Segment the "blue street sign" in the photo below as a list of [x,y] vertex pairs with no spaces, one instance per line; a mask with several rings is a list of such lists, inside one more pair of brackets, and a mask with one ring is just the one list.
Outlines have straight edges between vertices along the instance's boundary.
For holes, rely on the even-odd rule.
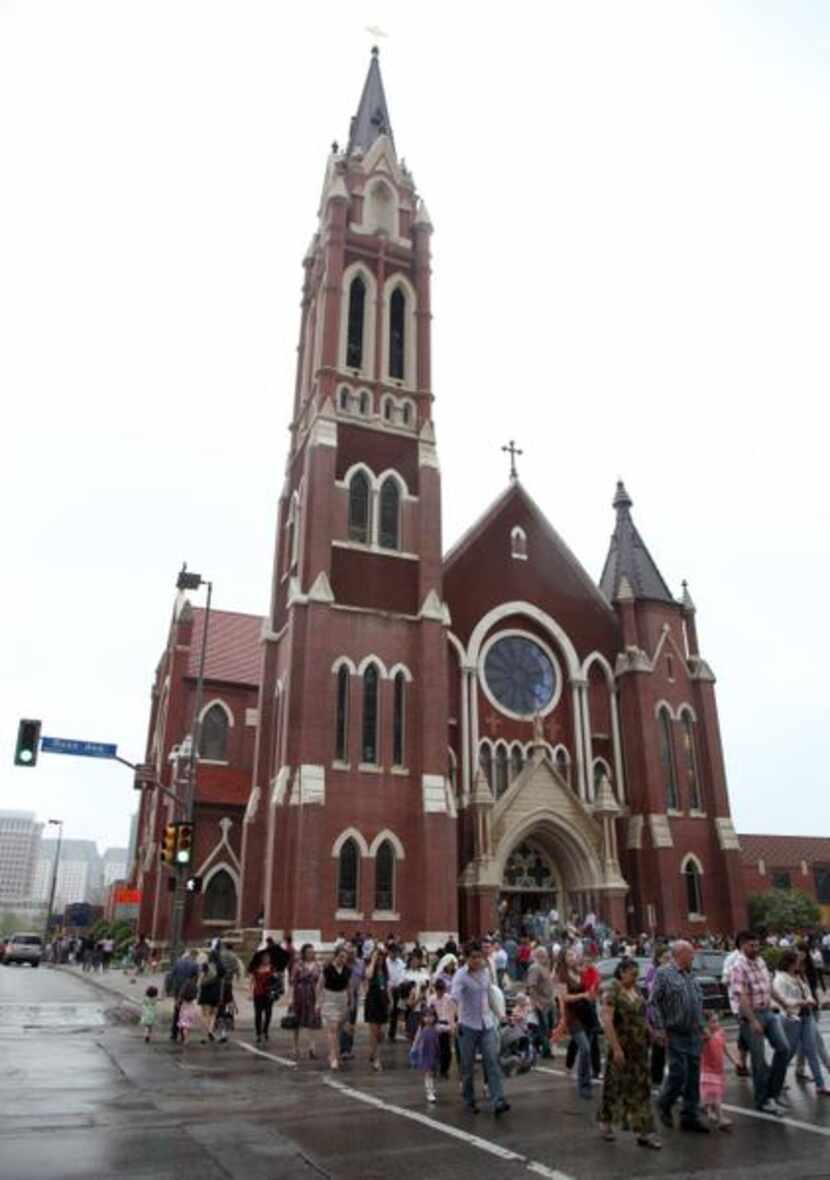
[[103,758],[115,758],[117,754],[117,745],[104,743],[44,736],[41,740],[41,752]]

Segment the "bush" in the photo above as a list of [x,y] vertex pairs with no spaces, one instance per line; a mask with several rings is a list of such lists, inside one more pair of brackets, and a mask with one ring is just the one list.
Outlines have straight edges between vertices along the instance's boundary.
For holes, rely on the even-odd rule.
[[772,889],[766,893],[753,895],[748,899],[750,923],[754,929],[765,928],[774,933],[801,931],[817,926],[821,920],[821,912],[819,906],[806,894],[798,890],[788,890]]

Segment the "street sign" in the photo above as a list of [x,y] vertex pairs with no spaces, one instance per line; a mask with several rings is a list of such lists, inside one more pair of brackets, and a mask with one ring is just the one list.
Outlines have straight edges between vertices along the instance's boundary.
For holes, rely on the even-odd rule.
[[41,740],[41,752],[101,758],[115,758],[117,754],[117,745],[104,743],[44,736]]

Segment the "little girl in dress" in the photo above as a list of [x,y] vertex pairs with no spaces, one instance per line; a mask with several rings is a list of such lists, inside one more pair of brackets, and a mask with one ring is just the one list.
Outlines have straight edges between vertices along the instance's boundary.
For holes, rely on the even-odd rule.
[[723,1131],[730,1131],[733,1123],[723,1112],[722,1107],[725,1089],[725,1061],[727,1057],[735,1065],[739,1064],[726,1042],[726,1035],[716,1012],[711,1012],[707,1020],[708,1038],[704,1041],[701,1058],[700,1093],[702,1102],[711,1121]]
[[423,1074],[426,1101],[434,1104],[437,1100],[435,1089],[434,1075],[439,1062],[440,1050],[439,1034],[437,1026],[437,1014],[434,1007],[428,1006],[423,1011],[421,1018],[421,1025],[415,1037],[410,1053],[410,1062]]
[[196,1002],[197,990],[195,983],[188,980],[181,989],[178,1022],[179,1031],[182,1043],[186,1045],[190,1031],[200,1022],[199,1010]]
[[145,1035],[145,1043],[149,1043],[152,1030],[156,1022],[157,1016],[158,989],[152,985],[145,990],[145,997],[142,1003],[142,1009],[140,1017],[140,1024],[144,1027]]

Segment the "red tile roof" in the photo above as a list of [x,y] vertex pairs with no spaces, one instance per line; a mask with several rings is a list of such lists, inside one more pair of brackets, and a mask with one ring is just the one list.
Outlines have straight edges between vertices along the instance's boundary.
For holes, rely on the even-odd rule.
[[[211,610],[208,628],[208,643],[205,666],[205,679],[259,686],[261,670],[261,638],[263,623],[263,617],[222,610]],[[192,607],[194,620],[187,675],[197,676],[203,640],[204,608]]]
[[830,863],[830,838],[824,837],[802,836],[750,835],[738,834],[742,852],[742,860],[744,864],[754,864],[763,859],[767,867],[798,867],[804,860],[808,865],[818,862]]

